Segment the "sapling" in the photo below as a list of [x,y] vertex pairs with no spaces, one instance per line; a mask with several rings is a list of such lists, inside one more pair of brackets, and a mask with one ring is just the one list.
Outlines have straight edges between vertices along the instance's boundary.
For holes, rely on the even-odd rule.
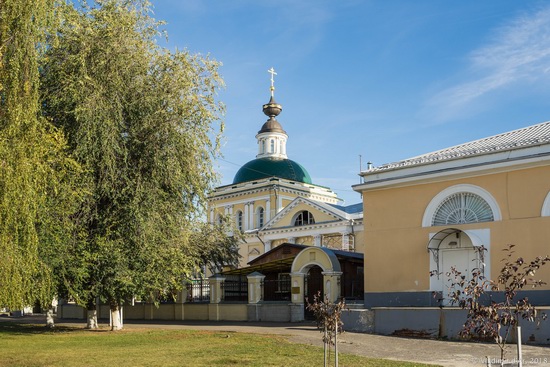
[[[534,278],[536,271],[550,261],[550,256],[538,256],[531,261],[525,261],[522,257],[514,258],[514,245],[509,245],[503,251],[507,254],[502,260],[503,265],[495,281],[487,278],[484,273],[483,264],[473,269],[470,278],[454,266],[445,275],[451,282],[448,295],[452,305],[457,305],[468,312],[467,317],[459,336],[466,338],[476,336],[483,339],[494,340],[500,349],[500,362],[503,366],[506,349],[506,343],[512,331],[517,329],[520,319],[538,323],[548,317],[545,313],[539,313],[535,306],[530,303],[528,297],[518,297],[518,292],[526,287],[535,288],[542,286],[546,282]],[[482,246],[476,250],[482,254],[486,249]],[[437,272],[432,271],[431,276],[437,275]]]

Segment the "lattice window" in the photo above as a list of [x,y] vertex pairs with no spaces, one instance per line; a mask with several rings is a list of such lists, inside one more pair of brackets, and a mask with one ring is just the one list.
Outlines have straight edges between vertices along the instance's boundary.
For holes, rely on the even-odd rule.
[[494,221],[494,216],[492,210],[488,203],[481,197],[475,194],[467,192],[461,192],[448,197],[440,203],[433,216],[432,225],[437,226],[441,225],[458,224],[472,223]]
[[338,234],[334,234],[336,235],[323,235],[322,241],[322,245],[325,247],[336,249],[341,249],[342,247],[342,235]]

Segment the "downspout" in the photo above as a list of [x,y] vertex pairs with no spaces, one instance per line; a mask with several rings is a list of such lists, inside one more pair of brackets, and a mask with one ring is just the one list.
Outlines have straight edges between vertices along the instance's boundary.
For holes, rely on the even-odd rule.
[[354,246],[353,252],[356,252],[356,242],[354,230],[354,221],[355,220],[351,219],[349,220],[349,224],[351,228],[351,234],[354,240],[353,243],[354,243],[353,247]]

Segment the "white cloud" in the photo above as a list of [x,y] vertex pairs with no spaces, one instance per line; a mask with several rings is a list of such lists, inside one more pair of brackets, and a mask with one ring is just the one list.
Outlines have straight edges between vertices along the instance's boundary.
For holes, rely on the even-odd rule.
[[439,119],[449,119],[487,94],[510,86],[517,83],[537,83],[549,80],[546,76],[550,68],[550,7],[516,18],[495,32],[495,35],[489,44],[483,46],[472,52],[469,59],[470,63],[469,76],[467,81],[443,90],[431,98],[429,105],[440,113]]

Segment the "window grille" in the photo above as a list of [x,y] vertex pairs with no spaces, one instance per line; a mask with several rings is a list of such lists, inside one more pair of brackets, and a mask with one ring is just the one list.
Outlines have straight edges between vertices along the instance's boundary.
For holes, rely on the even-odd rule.
[[441,225],[473,223],[493,221],[494,219],[493,213],[488,203],[482,198],[474,193],[462,192],[450,196],[443,200],[436,210],[432,221],[432,225],[437,226]]

